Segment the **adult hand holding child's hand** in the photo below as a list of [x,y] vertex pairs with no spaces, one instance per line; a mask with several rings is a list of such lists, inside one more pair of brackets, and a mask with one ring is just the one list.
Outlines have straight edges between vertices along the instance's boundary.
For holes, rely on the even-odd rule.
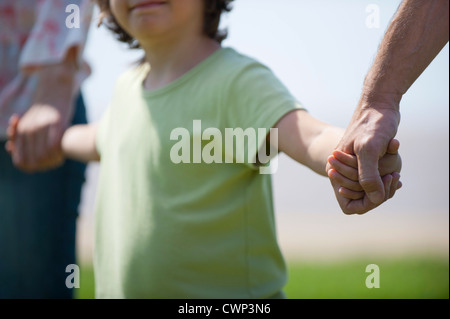
[[400,120],[400,114],[398,111],[398,105],[388,105],[385,103],[372,103],[362,102],[355,113],[350,124],[337,148],[337,150],[356,156],[358,164],[358,180],[369,199],[374,204],[382,204],[385,200],[386,194],[384,188],[384,183],[379,172],[379,161],[386,153],[390,142],[396,134]]
[[340,206],[344,213],[349,215],[356,214],[363,214],[375,208],[395,195],[396,190],[402,187],[400,180],[400,173],[402,164],[401,159],[398,153],[399,145],[398,140],[392,139],[387,147],[387,152],[377,163],[377,173],[379,174],[384,192],[384,198],[381,202],[373,203],[365,192],[359,181],[360,174],[358,171],[358,164],[357,157],[337,150],[329,157],[326,170],[329,177],[337,199]]
[[6,145],[7,151],[11,154],[14,165],[18,168],[29,173],[51,169],[60,166],[64,160],[61,144],[62,137],[72,115],[73,107],[73,86],[75,67],[71,53],[64,62],[44,67],[37,71],[38,85],[33,100],[33,104],[20,119],[16,114],[10,120],[10,126],[8,132],[9,141]]

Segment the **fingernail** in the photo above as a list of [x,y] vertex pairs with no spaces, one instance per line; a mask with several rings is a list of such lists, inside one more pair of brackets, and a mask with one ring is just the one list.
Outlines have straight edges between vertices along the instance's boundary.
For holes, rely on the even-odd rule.
[[367,194],[370,201],[374,204],[378,204],[382,202],[383,202],[384,198],[384,194],[382,192],[376,191]]

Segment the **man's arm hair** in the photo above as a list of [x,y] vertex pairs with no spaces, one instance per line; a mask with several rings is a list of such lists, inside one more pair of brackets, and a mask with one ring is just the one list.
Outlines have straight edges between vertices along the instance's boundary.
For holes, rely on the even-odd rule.
[[390,105],[394,105],[398,108],[401,98],[447,43],[449,39],[449,0],[404,0],[397,11],[382,41],[373,65],[367,75],[364,84],[362,99],[369,103],[373,102]]

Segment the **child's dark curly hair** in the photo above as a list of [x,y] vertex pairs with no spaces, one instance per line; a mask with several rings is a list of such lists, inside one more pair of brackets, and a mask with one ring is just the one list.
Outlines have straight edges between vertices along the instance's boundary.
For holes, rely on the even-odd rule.
[[[205,5],[204,22],[204,32],[208,37],[217,41],[220,43],[227,37],[227,30],[219,30],[220,20],[222,13],[231,11],[231,3],[235,0],[204,0]],[[109,0],[95,0],[100,9],[101,15],[100,13],[99,25],[103,24],[114,33],[116,37],[119,41],[127,43],[132,48],[140,48],[139,43],[120,26],[111,12]]]

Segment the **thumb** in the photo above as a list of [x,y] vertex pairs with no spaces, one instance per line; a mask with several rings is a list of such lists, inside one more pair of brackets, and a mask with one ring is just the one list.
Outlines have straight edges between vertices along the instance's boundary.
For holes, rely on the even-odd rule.
[[379,174],[378,165],[378,156],[366,153],[362,153],[358,158],[359,182],[367,195],[370,201],[374,204],[381,204],[384,200],[385,196],[384,185],[382,180]]
[[7,135],[8,139],[12,141],[15,140],[17,133],[17,128],[19,120],[19,116],[15,114],[11,116],[8,123]]

